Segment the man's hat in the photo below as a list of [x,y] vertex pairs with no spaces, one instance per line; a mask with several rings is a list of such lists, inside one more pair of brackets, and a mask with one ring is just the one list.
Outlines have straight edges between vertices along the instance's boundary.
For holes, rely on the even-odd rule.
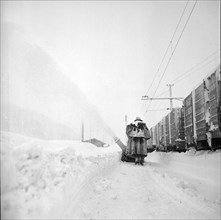
[[135,117],[137,118],[133,121],[141,121],[143,120],[139,117]]

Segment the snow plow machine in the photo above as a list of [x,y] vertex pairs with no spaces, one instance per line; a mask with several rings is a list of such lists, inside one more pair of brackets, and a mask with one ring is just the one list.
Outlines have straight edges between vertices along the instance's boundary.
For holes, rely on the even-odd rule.
[[[118,145],[122,150],[121,161],[126,162],[135,162],[135,160],[134,156],[133,156],[129,154],[128,154],[126,149],[127,149],[126,145],[123,144],[121,140],[120,140],[117,136],[114,140],[117,145],[118,143]],[[154,151],[155,151],[155,148],[153,146],[149,146],[148,144],[147,148],[147,152],[150,153]]]

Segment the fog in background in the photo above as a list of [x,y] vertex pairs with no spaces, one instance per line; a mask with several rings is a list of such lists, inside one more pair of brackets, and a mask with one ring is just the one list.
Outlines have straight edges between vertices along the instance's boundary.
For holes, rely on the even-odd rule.
[[115,135],[100,116],[97,110],[87,99],[77,86],[64,75],[57,64],[49,54],[42,48],[33,42],[26,33],[22,26],[12,23],[3,23],[1,27],[2,32],[1,43],[2,60],[1,73],[1,130],[14,132],[39,138],[54,139],[81,139],[81,127],[83,122],[85,122],[85,139],[91,138],[91,131],[86,129],[89,126],[97,130],[102,130],[101,134],[93,134],[93,137],[103,135],[103,140],[105,136],[105,141],[109,141]]
[[[164,70],[184,27],[194,5],[196,1],[31,1],[1,1],[1,103],[2,129],[47,138],[64,138],[79,139],[81,135],[81,121],[85,122],[85,139],[96,136],[102,140],[110,141],[110,137],[117,135],[124,141],[125,137],[125,115],[128,115],[128,122],[133,121],[137,115],[142,117],[149,127],[153,126],[164,116],[168,113],[169,101],[140,101],[143,95],[163,97],[169,97],[169,89],[166,84],[173,83],[173,97],[186,97],[194,87],[198,85],[207,74],[215,69],[220,62],[220,1],[198,1],[165,73]],[[163,57],[183,12],[186,5],[187,7],[175,35],[163,62],[160,66]],[[174,101],[174,107],[183,105],[181,101]]]

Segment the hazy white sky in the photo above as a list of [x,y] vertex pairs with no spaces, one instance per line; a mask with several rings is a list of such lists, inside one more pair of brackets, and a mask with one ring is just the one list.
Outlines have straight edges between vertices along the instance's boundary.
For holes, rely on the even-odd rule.
[[[1,22],[13,22],[23,26],[28,35],[32,39],[52,56],[65,74],[72,80],[97,107],[99,111],[110,126],[118,133],[124,133],[124,115],[127,114],[129,120],[133,120],[136,116],[143,116],[149,102],[141,101],[141,97],[146,94],[155,75],[185,6],[187,1],[44,1],[1,1]],[[197,71],[194,71],[185,78],[174,85],[172,95],[185,97],[190,93],[193,87],[200,83],[203,77],[220,63],[219,57],[220,19],[220,1],[198,1],[161,83],[157,91],[156,96],[167,90],[166,84],[170,83],[210,55],[216,51],[210,58],[210,63]],[[151,97],[154,93],[167,62],[183,28],[195,1],[189,1],[183,18],[172,43],[171,47],[151,89],[147,95]],[[144,119],[149,127],[154,126],[168,111],[151,111],[145,113]],[[164,109],[169,107],[169,101],[153,101],[148,109]],[[181,105],[181,102],[174,102],[174,106]],[[168,91],[160,96],[168,97]]]

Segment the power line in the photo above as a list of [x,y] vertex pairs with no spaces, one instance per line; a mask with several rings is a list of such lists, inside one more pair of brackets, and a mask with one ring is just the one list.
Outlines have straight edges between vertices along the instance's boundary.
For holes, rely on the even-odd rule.
[[176,49],[181,38],[187,25],[191,15],[192,15],[193,9],[194,9],[197,2],[197,0],[196,0],[194,5],[185,24],[183,29],[175,46],[174,50],[173,50],[168,62],[162,75],[159,82],[157,87],[154,93],[153,98],[156,93],[163,78],[170,62]]
[[[181,81],[185,78],[189,76],[191,74],[193,74],[205,66],[212,62],[218,58],[219,58],[219,55],[217,56],[213,59],[208,62],[205,63],[201,66],[199,66],[200,65],[213,55],[219,51],[221,50],[219,49],[217,50],[208,56],[196,65],[191,68],[191,69],[187,71],[183,74],[178,77],[173,81],[172,80],[172,84],[176,84],[176,83]],[[157,96],[155,97],[157,98],[168,92],[168,90],[165,90]],[[149,112],[154,111],[158,111],[158,107],[157,110],[146,110]],[[199,67],[199,69],[198,67],[195,71],[191,71],[197,67],[198,65]],[[188,74],[186,76],[186,73],[190,73]],[[160,102],[161,104],[163,103],[161,102]]]
[[[204,59],[200,62],[187,71],[176,78],[171,82],[174,83],[175,83],[190,75],[191,72],[192,74],[192,70],[196,68],[198,66],[202,64],[204,65],[202,66],[201,66],[198,68],[196,69],[200,69],[204,66],[210,63],[219,57],[220,56],[217,56],[212,60],[204,64],[203,64],[206,60],[219,51],[221,50],[219,49],[217,50],[208,56],[208,57]],[[196,71],[195,69],[194,73]]]
[[155,80],[157,75],[164,60],[169,49],[171,44],[172,44],[173,39],[179,26],[181,21],[186,9],[189,2],[189,0],[186,2],[186,3],[185,7],[181,15],[178,23],[176,27],[172,37],[169,43],[165,53],[164,54],[163,59],[162,59],[160,64],[158,68],[156,73],[155,74],[150,86],[146,94],[147,95]]
[[[189,15],[187,20],[182,31],[180,35],[173,51],[172,52],[168,62],[167,63],[167,64],[163,73],[160,79],[156,89],[153,95],[153,98],[156,93],[163,78],[170,62],[176,49],[181,38],[187,25],[190,18],[196,5],[197,1],[198,0],[196,0]],[[149,104],[148,108],[150,106]],[[150,103],[151,105],[151,102]],[[146,111],[147,113],[147,110]]]
[[197,73],[197,71],[201,69],[205,66],[206,66],[214,61],[218,58],[221,58],[218,56],[216,57],[212,60],[206,63],[202,66],[198,68],[198,69],[193,72],[191,72],[182,78],[180,78],[180,79],[173,82],[174,83],[176,84],[181,81],[187,77],[191,74],[191,75],[195,73]]
[[[187,6],[189,2],[189,0],[186,3],[186,4],[183,10],[179,20],[176,27],[172,37],[169,43],[165,53],[156,73],[154,76],[154,77],[148,90],[146,94],[147,95],[153,84],[159,71],[162,64],[171,45],[175,35],[180,24],[184,14],[186,10]],[[147,110],[150,105],[152,101],[153,100],[151,100],[149,105],[146,104],[146,108]],[[143,118],[144,116],[146,112],[143,114]],[[167,91],[163,92],[164,93]]]
[[[193,74],[198,70],[212,62],[216,59],[219,58],[219,55],[217,56],[212,60],[204,64],[198,68],[194,71],[191,70],[195,69],[195,68],[200,65],[213,55],[219,51],[221,50],[219,49],[217,50],[208,56],[200,62],[194,66],[192,67],[187,71],[179,76],[170,83],[174,84],[182,80],[191,74]],[[165,90],[158,95],[155,97],[159,97],[168,92],[168,90]],[[185,74],[190,73],[187,75]]]
[[171,109],[169,108],[166,108],[162,109],[154,109],[148,110],[148,112],[157,111],[167,111]]
[[167,90],[165,90],[156,97],[159,97],[169,91]]

